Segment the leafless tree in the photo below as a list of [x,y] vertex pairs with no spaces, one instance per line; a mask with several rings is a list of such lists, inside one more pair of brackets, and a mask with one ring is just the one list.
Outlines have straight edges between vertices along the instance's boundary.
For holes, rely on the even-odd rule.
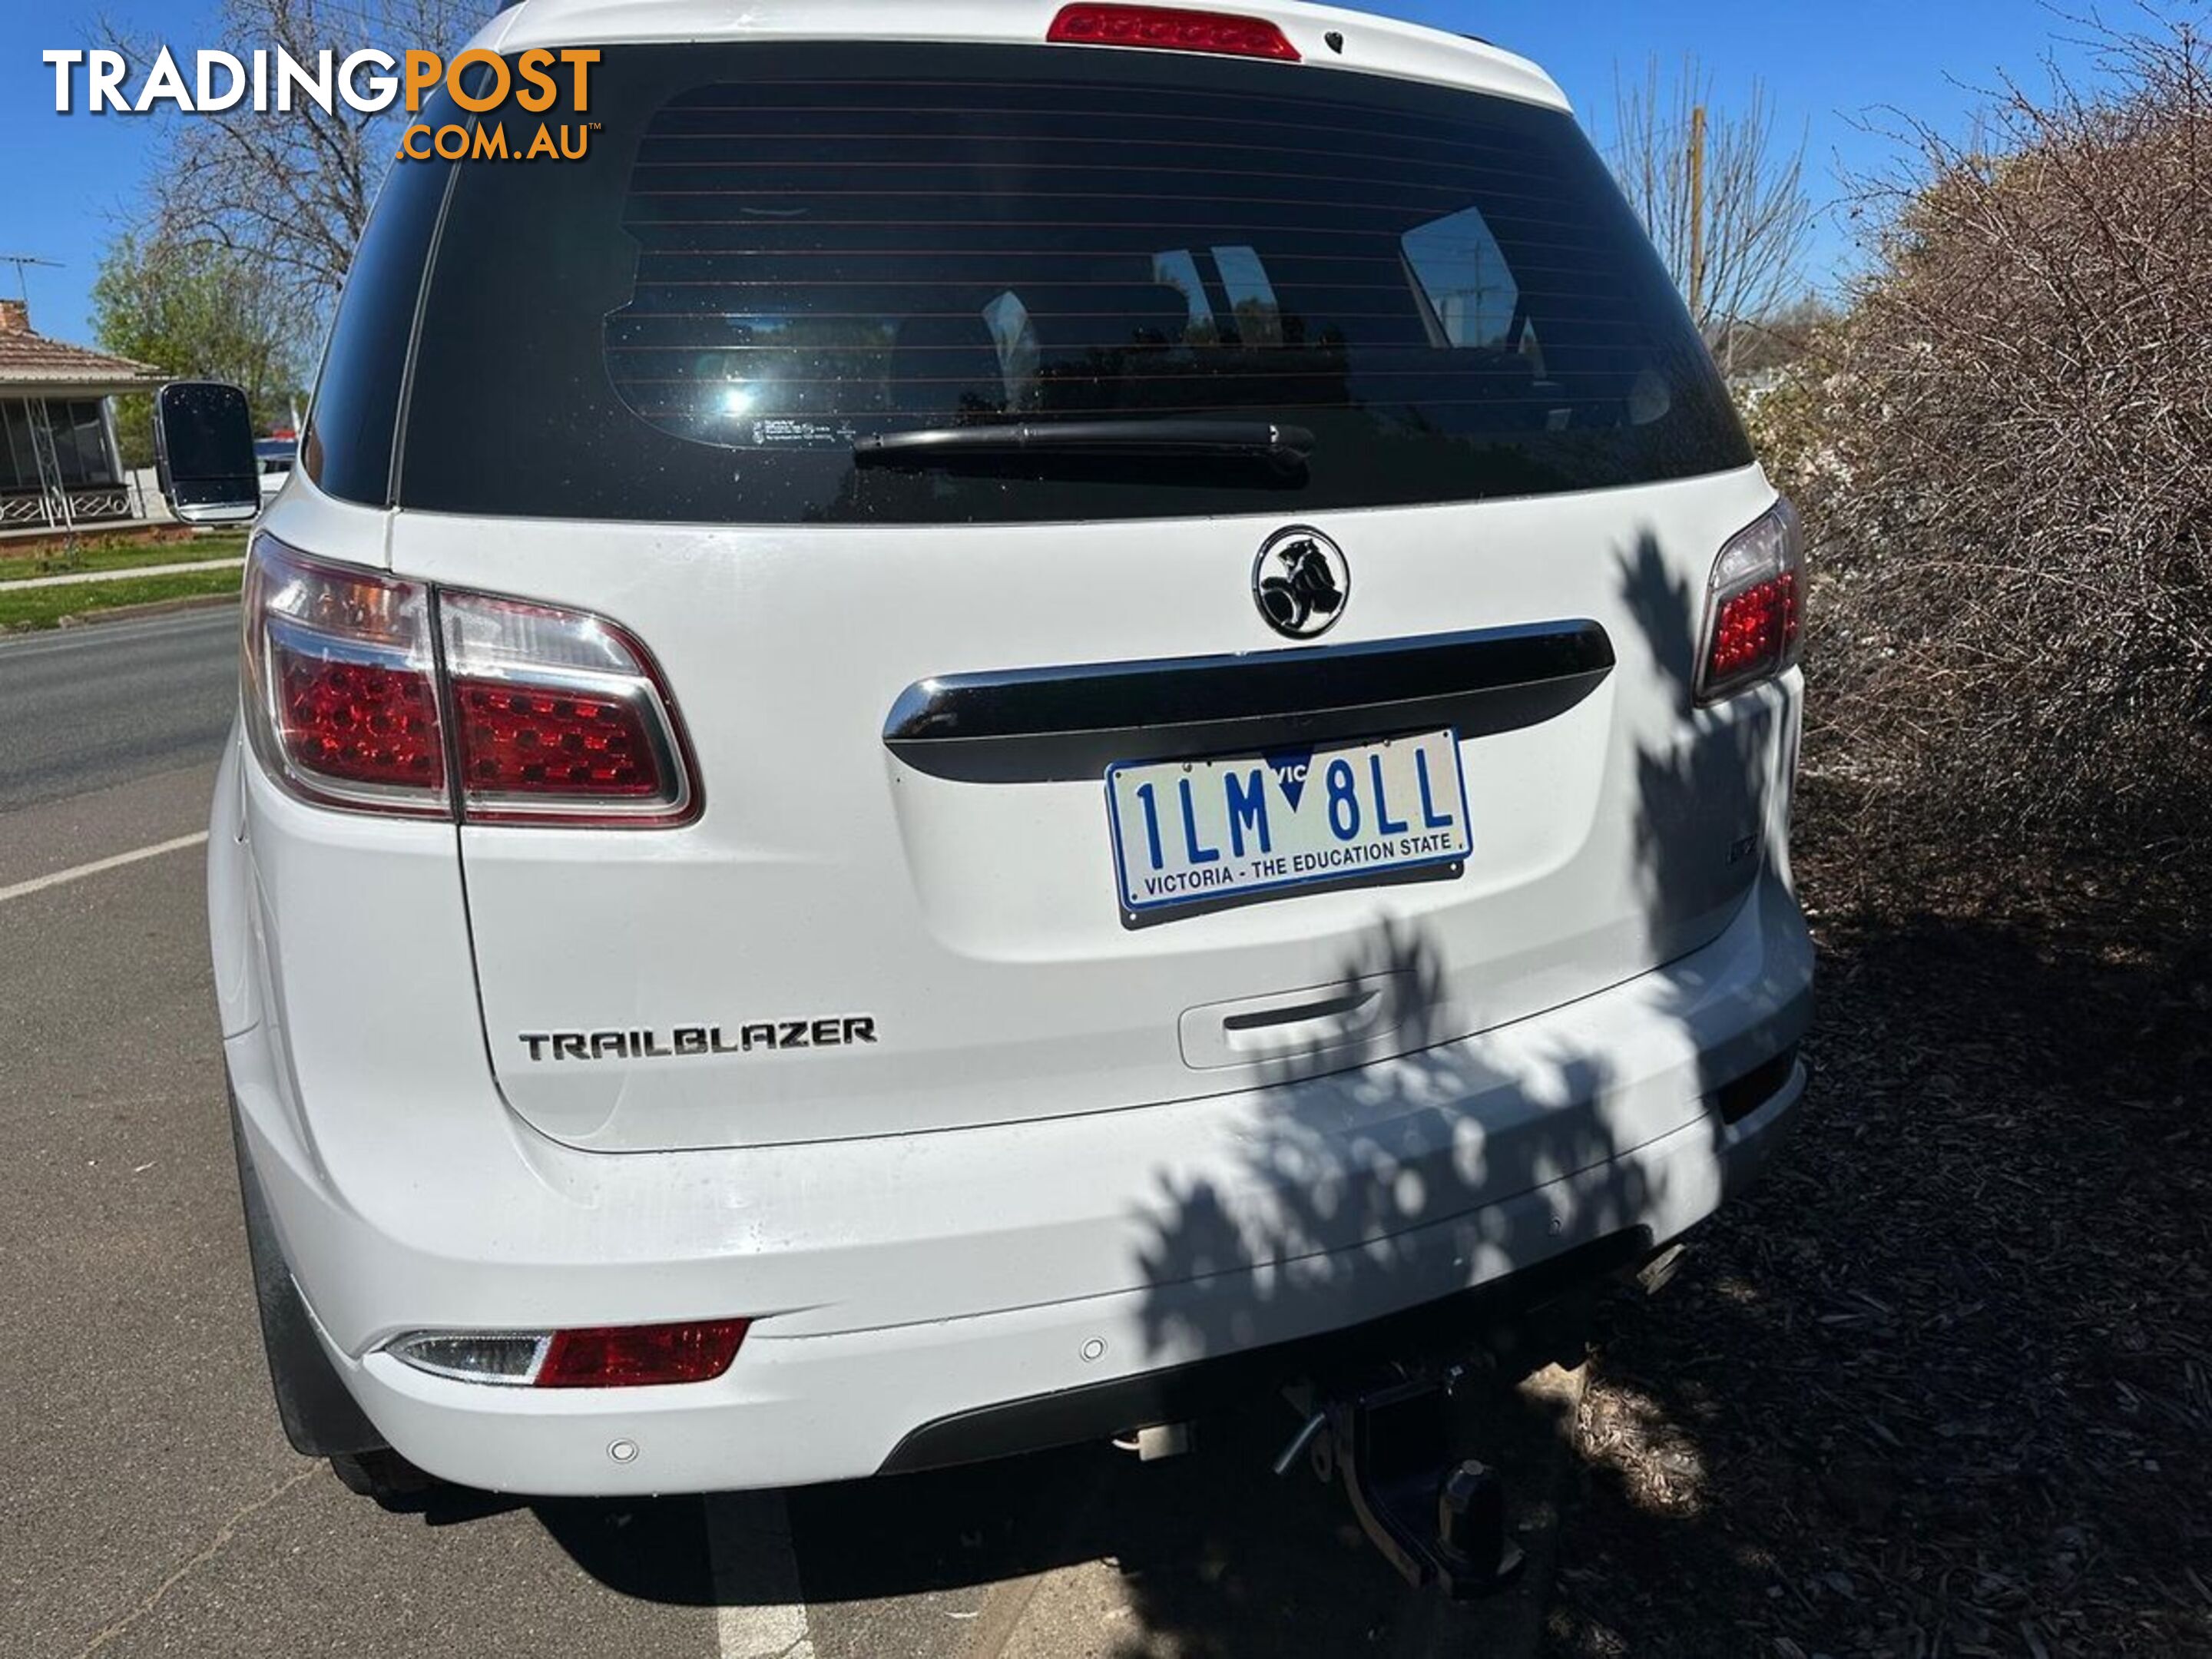
[[[161,158],[147,185],[146,210],[136,227],[149,242],[177,246],[209,245],[253,259],[275,278],[295,289],[309,314],[325,314],[341,284],[406,119],[399,107],[365,115],[335,97],[329,112],[298,96],[289,112],[255,112],[250,97],[229,111],[172,118]],[[394,55],[414,47],[450,53],[464,42],[489,8],[464,0],[223,0],[208,39],[234,43],[240,53],[255,47],[282,48],[310,66],[322,50],[334,48],[340,60],[351,50],[374,46]],[[158,46],[111,26],[109,38],[140,66],[151,61]]]
[[1805,264],[1814,215],[1803,180],[1804,137],[1792,149],[1778,130],[1778,114],[1763,83],[1753,81],[1741,112],[1720,106],[1711,75],[1692,57],[1670,77],[1654,58],[1639,82],[1617,76],[1608,157],[1625,194],[1645,223],[1703,333],[1726,358],[1737,342],[1738,325],[1760,322],[1802,296],[1807,287]]

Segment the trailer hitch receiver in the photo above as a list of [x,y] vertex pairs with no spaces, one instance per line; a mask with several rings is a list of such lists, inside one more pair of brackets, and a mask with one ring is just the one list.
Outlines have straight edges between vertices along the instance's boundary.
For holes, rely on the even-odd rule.
[[1330,1403],[1327,1409],[1336,1468],[1363,1531],[1407,1580],[1416,1588],[1439,1587],[1455,1599],[1473,1599],[1500,1592],[1517,1579],[1523,1553],[1508,1535],[1503,1488],[1495,1472],[1477,1460],[1451,1461],[1449,1401],[1445,1388],[1436,1380],[1413,1379],[1389,1383]]

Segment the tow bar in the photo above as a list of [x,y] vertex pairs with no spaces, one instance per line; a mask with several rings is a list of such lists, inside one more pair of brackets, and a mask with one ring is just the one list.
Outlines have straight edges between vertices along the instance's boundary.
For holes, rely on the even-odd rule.
[[1314,1409],[1273,1467],[1285,1475],[1304,1453],[1322,1479],[1340,1478],[1361,1529],[1407,1582],[1417,1589],[1437,1586],[1455,1600],[1471,1600],[1500,1592],[1514,1583],[1523,1565],[1522,1553],[1508,1535],[1503,1487],[1495,1472],[1479,1460],[1451,1460],[1450,1389],[1462,1375],[1455,1368],[1441,1376],[1395,1376],[1350,1391]]

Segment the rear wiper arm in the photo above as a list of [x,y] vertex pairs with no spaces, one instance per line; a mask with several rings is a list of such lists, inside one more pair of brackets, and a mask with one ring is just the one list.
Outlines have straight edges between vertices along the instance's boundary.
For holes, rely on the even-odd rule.
[[853,441],[854,456],[858,464],[932,465],[968,455],[984,457],[1048,453],[1108,457],[1217,455],[1224,457],[1266,459],[1287,466],[1304,464],[1315,444],[1314,434],[1306,428],[1255,420],[1182,419],[1112,419],[1084,421],[986,423],[933,428],[860,437]]

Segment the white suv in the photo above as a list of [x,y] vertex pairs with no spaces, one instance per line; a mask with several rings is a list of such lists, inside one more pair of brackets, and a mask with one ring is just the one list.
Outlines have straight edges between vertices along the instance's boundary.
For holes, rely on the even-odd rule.
[[728,8],[689,0],[523,0],[478,38],[492,52],[597,47],[587,109],[491,113],[519,153],[541,120],[596,127],[582,161],[401,161],[383,191],[337,314],[297,470],[259,522],[246,586],[242,714],[215,802],[209,907],[240,1159],[272,1368],[292,1440],[365,1484],[398,1462],[471,1486],[549,1496],[765,1487],[910,1469],[1180,1420],[1209,1376],[1252,1377],[1320,1337],[1568,1262],[1570,1278],[1642,1261],[1709,1213],[1778,1138],[1800,1097],[1813,963],[1785,850],[1799,720],[1800,543],[1657,259],[1548,78],[1486,44],[1297,3],[1212,11],[1020,0]]

